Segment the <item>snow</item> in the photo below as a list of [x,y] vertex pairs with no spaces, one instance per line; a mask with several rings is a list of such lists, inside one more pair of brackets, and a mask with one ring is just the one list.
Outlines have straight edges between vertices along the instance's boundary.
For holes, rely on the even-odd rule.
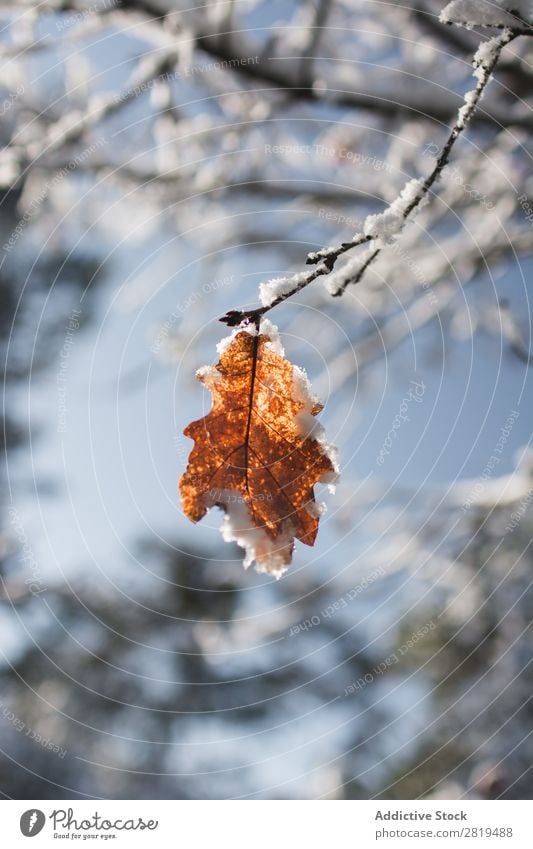
[[245,552],[243,565],[246,570],[255,562],[255,570],[260,573],[267,573],[279,579],[287,570],[291,562],[294,545],[294,532],[292,524],[288,521],[281,522],[281,532],[275,540],[261,527],[255,527],[246,503],[241,493],[231,490],[216,490],[216,496],[207,494],[205,502],[207,507],[219,506],[223,505],[224,519],[220,529],[224,541],[237,543]]
[[218,342],[216,348],[218,355],[221,356],[228,350],[238,334],[244,331],[249,333],[251,336],[256,335],[257,330],[254,324],[244,324],[234,329],[227,337],[225,337]]
[[500,36],[496,36],[480,44],[473,58],[474,74],[478,81],[476,88],[465,93],[464,98],[464,104],[459,110],[456,125],[458,129],[462,130],[470,118],[483,94],[490,77],[490,69],[497,59],[502,48],[501,43]]
[[328,293],[334,296],[338,294],[352,280],[356,278],[363,268],[371,255],[376,249],[372,247],[362,251],[347,262],[339,269],[331,273],[324,281],[324,285]]
[[292,292],[296,291],[306,283],[310,272],[306,270],[290,276],[273,278],[268,281],[261,283],[259,292],[262,305],[269,308],[278,298],[288,295]]
[[476,89],[465,92],[464,99],[464,105],[459,109],[456,124],[457,128],[462,129],[464,128],[475,107],[478,91]]
[[452,0],[441,13],[440,21],[444,23],[453,23],[463,25],[469,28],[476,26],[484,26],[511,27],[517,25],[516,13],[527,22],[533,22],[533,0]]
[[423,179],[411,179],[404,187],[401,193],[384,212],[367,216],[363,227],[365,235],[370,236],[382,245],[391,244],[401,234],[406,222],[406,211],[413,202],[418,198],[418,209],[427,201],[427,197],[423,196]]
[[263,306],[271,306],[278,297],[288,294],[293,290],[293,283],[292,276],[286,277],[276,277],[260,284],[260,299]]
[[497,58],[498,52],[498,42],[497,38],[492,38],[480,44],[474,56],[473,61],[474,66],[476,66],[475,76],[479,79],[483,69],[487,67]]
[[314,264],[315,263],[330,256],[332,251],[336,251],[336,246],[327,246],[319,250],[308,253],[308,261]]
[[246,570],[255,560],[255,571],[270,574],[279,579],[286,572],[291,561],[294,544],[294,535],[292,525],[286,521],[281,524],[281,533],[276,539],[272,539],[263,528],[254,526],[247,507],[243,500],[235,499],[235,493],[230,492],[228,497],[225,501],[225,515],[221,530],[223,539],[228,542],[235,542],[246,551],[243,565]]
[[269,337],[269,340],[265,346],[281,357],[284,357],[284,350],[277,326],[267,319],[262,319],[260,326],[260,333]]
[[[281,341],[278,329],[272,322],[267,319],[261,319],[259,333],[269,337],[269,341],[266,343],[268,348],[276,353],[280,356],[284,356],[284,350]],[[256,325],[252,322],[242,324],[233,330],[229,335],[218,342],[216,348],[218,355],[221,356],[229,349],[235,338],[240,333],[245,332],[252,336],[258,335]],[[207,366],[203,369],[215,368]]]
[[207,365],[200,368],[196,371],[196,378],[204,384],[208,388],[219,382],[222,376],[215,366]]

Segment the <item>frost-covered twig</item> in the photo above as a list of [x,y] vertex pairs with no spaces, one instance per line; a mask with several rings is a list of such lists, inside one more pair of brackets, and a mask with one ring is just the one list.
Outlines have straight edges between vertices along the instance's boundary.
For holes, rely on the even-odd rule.
[[[244,321],[251,321],[257,324],[263,316],[273,308],[299,292],[320,276],[329,275],[327,282],[328,291],[335,296],[341,295],[349,285],[359,282],[368,268],[380,254],[383,246],[393,243],[401,233],[408,220],[428,199],[429,193],[448,163],[453,148],[474,114],[490,80],[504,47],[514,40],[521,32],[505,28],[502,33],[481,44],[473,57],[474,72],[477,82],[475,88],[465,93],[463,105],[459,109],[456,120],[431,172],[425,179],[413,179],[406,184],[400,195],[380,214],[367,216],[363,226],[363,232],[356,233],[351,241],[308,254],[307,263],[317,265],[313,271],[304,271],[288,277],[276,278],[260,285],[261,308],[253,310],[231,310],[219,320],[233,327]],[[339,257],[354,248],[370,242],[376,243],[376,247],[362,259],[353,260],[339,271],[332,273]]]

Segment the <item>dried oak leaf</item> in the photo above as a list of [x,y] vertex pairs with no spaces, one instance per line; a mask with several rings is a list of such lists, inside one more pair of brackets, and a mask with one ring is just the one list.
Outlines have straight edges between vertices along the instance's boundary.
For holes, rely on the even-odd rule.
[[314,544],[322,507],[315,502],[313,487],[318,482],[332,483],[337,475],[335,452],[325,443],[322,426],[314,419],[323,407],[311,393],[305,372],[286,360],[274,326],[264,320],[258,333],[253,326],[236,331],[219,346],[220,359],[216,366],[200,369],[196,375],[212,393],[212,409],[207,415],[189,425],[183,433],[195,441],[187,468],[180,481],[183,511],[194,522],[199,521],[211,506],[219,506],[226,512],[222,529],[224,539],[235,541],[247,551],[243,566],[248,567],[255,559],[257,571],[273,573],[278,577],[285,572],[291,561],[295,538],[310,546]]

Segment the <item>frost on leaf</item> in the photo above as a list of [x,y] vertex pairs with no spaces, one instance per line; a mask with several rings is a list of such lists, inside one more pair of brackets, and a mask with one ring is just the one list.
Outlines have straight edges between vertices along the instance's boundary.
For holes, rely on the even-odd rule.
[[194,522],[199,521],[211,506],[220,506],[225,513],[222,531],[224,539],[235,541],[246,550],[245,568],[255,561],[257,571],[272,573],[278,577],[285,572],[291,561],[295,538],[310,546],[314,544],[322,507],[315,502],[314,485],[318,482],[334,482],[337,470],[334,453],[324,440],[323,430],[314,418],[323,407],[311,394],[305,373],[286,360],[274,327],[264,320],[259,333],[253,327],[239,330],[219,346],[220,359],[216,366],[202,369],[196,375],[212,392],[212,407],[210,413],[186,427],[184,434],[195,441],[187,468],[180,481],[183,512]]

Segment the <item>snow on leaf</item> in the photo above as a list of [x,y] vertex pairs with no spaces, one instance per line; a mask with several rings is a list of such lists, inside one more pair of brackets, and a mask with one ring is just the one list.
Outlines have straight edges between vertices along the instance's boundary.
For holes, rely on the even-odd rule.
[[319,482],[333,483],[338,472],[334,451],[327,443],[321,425],[309,426],[323,407],[311,393],[305,373],[286,360],[276,330],[270,322],[264,321],[258,333],[254,327],[236,330],[219,348],[220,359],[216,366],[202,368],[196,375],[211,391],[213,404],[210,413],[186,427],[184,434],[194,440],[187,468],[180,481],[183,512],[194,522],[199,521],[211,506],[219,506],[226,512],[222,531],[225,541],[233,540],[246,550],[245,568],[255,561],[257,571],[271,573],[278,577],[285,572],[291,561],[295,538],[310,546],[314,545],[322,507],[315,502],[314,485]]

